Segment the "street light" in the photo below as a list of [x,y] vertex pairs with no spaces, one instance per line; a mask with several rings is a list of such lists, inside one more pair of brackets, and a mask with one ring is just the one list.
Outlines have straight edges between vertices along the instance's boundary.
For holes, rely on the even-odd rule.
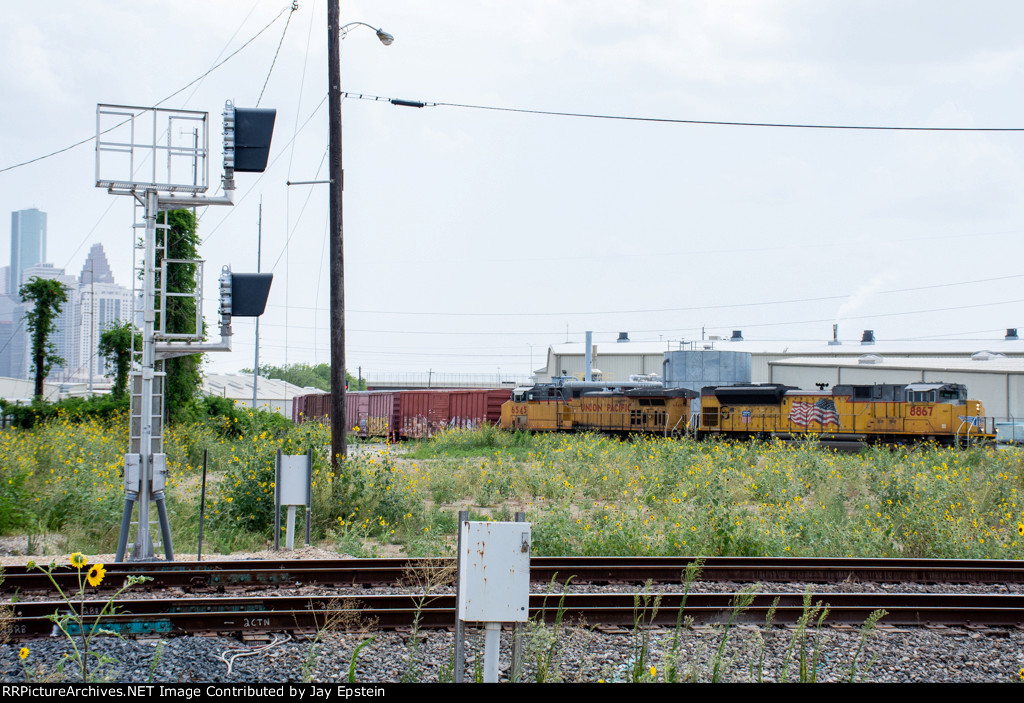
[[364,22],[353,22],[340,26],[339,0],[329,0],[327,4],[328,18],[329,104],[329,194],[330,228],[329,247],[330,267],[331,401],[331,436],[332,450],[331,465],[336,471],[347,453],[347,421],[345,407],[346,364],[345,359],[343,209],[342,195],[343,185],[340,69],[340,40],[357,26],[364,26],[374,31],[385,47],[393,43],[393,36]]
[[351,22],[341,27],[338,31],[340,39],[344,39],[350,31],[357,26],[364,26],[374,30],[379,40],[386,46],[391,45],[394,40],[393,36],[379,28],[375,28],[371,25],[359,21]]

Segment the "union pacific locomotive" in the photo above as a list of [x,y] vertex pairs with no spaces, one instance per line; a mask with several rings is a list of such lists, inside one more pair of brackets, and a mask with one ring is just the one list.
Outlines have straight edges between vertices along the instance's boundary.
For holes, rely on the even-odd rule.
[[934,383],[854,385],[839,385],[829,390],[808,391],[778,384],[744,384],[704,387],[700,394],[686,389],[666,389],[659,386],[608,388],[592,383],[569,383],[516,389],[511,399],[502,406],[501,426],[508,430],[637,432],[731,438],[770,437],[790,438],[813,435],[824,441],[840,440],[891,443],[931,441],[947,445],[965,445],[995,438],[980,401],[968,399],[966,387],[960,384]]

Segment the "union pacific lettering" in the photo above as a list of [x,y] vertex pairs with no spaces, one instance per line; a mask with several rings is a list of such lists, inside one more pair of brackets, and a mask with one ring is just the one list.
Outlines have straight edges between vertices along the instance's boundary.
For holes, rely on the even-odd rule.
[[628,412],[631,408],[629,401],[618,400],[607,402],[603,402],[599,400],[594,400],[586,401],[581,402],[581,410],[584,412]]

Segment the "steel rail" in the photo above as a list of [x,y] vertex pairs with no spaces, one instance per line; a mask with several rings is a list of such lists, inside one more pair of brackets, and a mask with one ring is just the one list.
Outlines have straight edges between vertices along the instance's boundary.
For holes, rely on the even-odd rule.
[[[376,586],[400,583],[409,569],[418,571],[449,562],[437,559],[381,559],[293,560],[231,560],[192,562],[133,562],[107,565],[103,588],[118,588],[129,575],[151,577],[146,589],[177,588],[194,591],[301,585],[312,586]],[[742,557],[705,557],[700,576],[702,581],[835,583],[844,582],[1024,584],[1024,561],[1012,560],[876,559],[856,558]],[[680,583],[683,570],[695,557],[534,557],[531,561],[531,579],[535,582],[567,581],[570,577],[577,583]],[[46,574],[23,566],[8,566],[0,590],[4,594],[53,590],[53,586]],[[63,590],[77,590],[82,574],[69,567],[56,567],[52,575]]]
[[[117,603],[117,614],[102,617],[101,627],[124,636],[217,633],[238,635],[288,631],[317,631],[337,618],[381,629],[410,627],[417,608],[417,593],[379,595],[292,597],[231,597],[127,600]],[[1024,627],[1024,595],[917,593],[811,593],[810,602],[828,605],[827,624],[860,625],[876,610],[886,609],[885,624],[908,626],[933,625],[970,625],[994,627]],[[561,610],[563,622],[581,621],[589,625],[633,626],[639,620],[649,625],[674,626],[684,597],[683,593],[652,594],[646,602],[633,593],[531,594],[530,602],[531,617],[552,621]],[[776,624],[795,624],[806,611],[804,593],[757,593],[751,604],[736,615],[735,623],[764,624],[768,610],[774,606]],[[55,614],[68,612],[67,603],[55,601],[14,603],[13,638],[26,639],[53,634]],[[684,612],[700,625],[727,622],[736,602],[736,593],[689,593]],[[421,627],[451,627],[455,620],[455,595],[428,596],[421,604]],[[84,605],[86,627],[92,627],[105,602],[88,600]]]

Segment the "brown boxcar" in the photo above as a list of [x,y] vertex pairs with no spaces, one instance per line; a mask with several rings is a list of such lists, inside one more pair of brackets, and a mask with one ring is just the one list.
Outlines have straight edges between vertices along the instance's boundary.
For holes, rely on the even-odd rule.
[[400,392],[399,412],[396,428],[399,436],[403,438],[423,438],[431,436],[447,426],[449,418],[450,398],[449,392],[435,389],[433,390],[409,390]]
[[480,427],[486,424],[499,424],[501,417],[501,405],[511,398],[511,389],[475,389],[473,390],[456,390],[450,391],[449,413],[449,426],[458,428],[471,429]]
[[399,392],[381,391],[369,392],[368,417],[368,435],[375,437],[383,437],[390,435],[393,439],[396,435]]
[[348,392],[345,397],[346,399],[346,424],[348,427],[348,431],[360,437],[365,438],[369,436],[369,415],[370,395],[365,392]]
[[[350,391],[346,393],[346,421],[349,431],[361,437],[421,438],[432,436],[446,427],[475,428],[487,424],[499,424],[501,417],[501,406],[512,396],[509,389],[428,389],[397,391]],[[316,393],[293,398],[292,412],[293,422],[316,419],[330,420],[331,393]]]
[[317,393],[297,396],[292,399],[292,421],[298,423],[309,420],[328,418],[330,413],[330,399],[331,397],[329,393]]

